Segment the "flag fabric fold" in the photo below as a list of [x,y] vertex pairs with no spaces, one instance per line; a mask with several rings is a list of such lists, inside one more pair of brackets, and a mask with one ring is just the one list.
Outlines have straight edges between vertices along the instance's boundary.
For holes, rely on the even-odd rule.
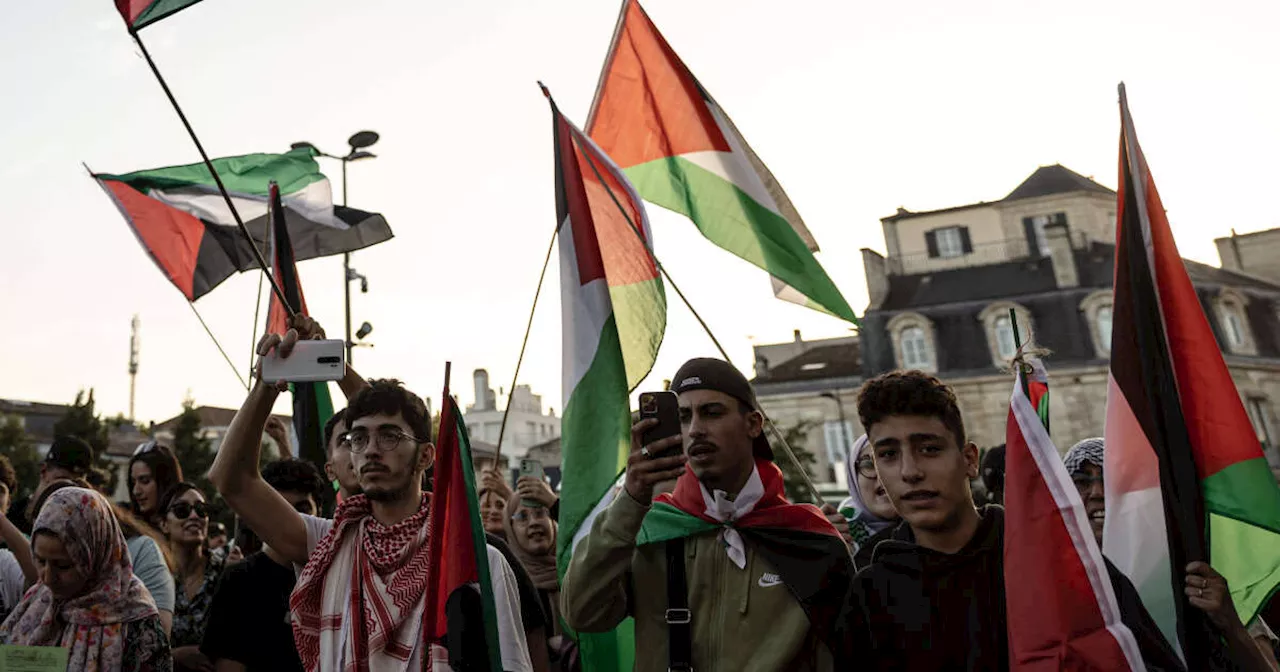
[[1187,604],[1183,591],[1185,566],[1192,561],[1205,560],[1226,578],[1241,620],[1247,624],[1280,583],[1280,494],[1175,243],[1162,203],[1139,143],[1121,85],[1121,131],[1113,330],[1106,426],[1105,480],[1107,507],[1103,552],[1136,585],[1142,600],[1171,644],[1182,653],[1189,669],[1208,669],[1222,658],[1220,638],[1203,613]]
[[174,14],[202,0],[115,0],[115,6],[132,33],[144,27]]
[[[468,435],[455,401],[445,385],[437,441],[431,509],[431,535],[429,541],[429,567],[423,628],[428,643],[444,645],[451,625],[455,631],[450,639],[458,643],[451,647],[451,658],[459,650],[476,651],[475,639],[483,637],[482,649],[488,652],[488,666],[473,660],[466,661],[474,666],[466,669],[488,669],[492,672],[502,672],[503,668],[485,536],[481,521]],[[472,607],[478,590],[479,610]]]
[[1146,670],[1138,642],[1124,620],[1101,551],[1095,542],[1082,501],[1050,437],[1040,411],[1046,407],[1049,381],[1040,361],[1027,358],[1030,375],[1019,365],[1008,416],[1006,443],[1004,567],[1010,668],[1019,672]]
[[269,183],[278,183],[296,261],[350,252],[391,239],[392,232],[382,215],[333,205],[329,181],[320,171],[312,148],[299,148],[284,154],[253,154],[212,160],[253,240],[251,244],[239,230],[208,168],[202,163],[139,171],[122,175],[92,174],[123,215],[143,247],[166,276],[191,302],[201,297],[236,272],[257,269],[258,265],[250,244],[265,248],[272,228],[267,212]]
[[852,309],[813,255],[819,247],[787,195],[726,114],[675,53],[636,0],[626,0],[602,74],[586,131],[605,153],[618,162],[644,199],[689,217],[708,240],[771,274],[776,296],[857,323]]
[[[292,419],[298,448],[297,457],[312,463],[322,472],[328,458],[322,429],[333,414],[333,406],[327,383],[290,383],[293,405]],[[271,235],[273,274],[289,302],[292,312],[304,315],[308,314],[296,265],[284,207],[278,186],[273,183],[269,186],[269,208],[272,222]],[[289,313],[273,291],[268,312],[267,333],[284,334],[287,330]]]
[[[630,392],[651,370],[665,330],[666,306],[663,286],[648,248],[652,237],[641,200],[621,169],[560,113],[551,100],[556,167],[555,178],[561,283],[564,411],[562,418],[562,482],[557,557],[561,580],[570,563],[575,543],[587,532],[592,517],[618,491],[615,487],[630,452]],[[610,633],[578,633],[584,670],[632,670],[634,655],[633,625],[629,619]]]

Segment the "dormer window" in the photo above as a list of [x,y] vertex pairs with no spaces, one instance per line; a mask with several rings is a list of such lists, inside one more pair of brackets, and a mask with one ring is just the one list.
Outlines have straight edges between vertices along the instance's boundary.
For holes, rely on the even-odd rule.
[[[1017,345],[1020,341],[1024,345],[1031,343],[1033,331],[1030,312],[1024,307],[1018,304],[1006,301],[999,301],[988,306],[978,316],[987,334],[993,365],[998,368],[1006,367],[1017,354]],[[1010,309],[1017,315],[1017,326],[1018,338],[1015,340],[1014,323],[1010,315]]]
[[933,325],[927,318],[917,313],[903,313],[895,316],[887,323],[886,327],[894,346],[895,359],[898,369],[915,369],[932,373],[937,372],[937,355]]
[[1051,214],[1028,217],[1023,219],[1025,233],[1028,243],[1028,251],[1030,256],[1048,257],[1050,253],[1045,228],[1051,224],[1066,224],[1066,213],[1059,212]]
[[1256,355],[1257,351],[1247,318],[1246,308],[1249,299],[1239,292],[1232,289],[1224,289],[1216,300],[1216,312],[1218,313],[1219,323],[1228,351],[1233,354]]
[[956,258],[972,252],[972,244],[968,227],[956,225],[936,229],[926,232],[926,244],[929,258]]
[[1079,308],[1084,314],[1095,350],[1099,358],[1104,359],[1109,358],[1111,349],[1112,338],[1113,306],[1113,294],[1111,289],[1094,291],[1081,301]]

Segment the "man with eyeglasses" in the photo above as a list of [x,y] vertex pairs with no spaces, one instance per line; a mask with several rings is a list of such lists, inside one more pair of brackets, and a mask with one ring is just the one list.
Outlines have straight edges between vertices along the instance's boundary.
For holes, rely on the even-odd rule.
[[[351,661],[362,661],[374,670],[426,670],[434,656],[421,631],[427,575],[430,495],[422,491],[422,477],[435,458],[426,403],[395,380],[373,380],[350,396],[344,419],[352,466],[363,494],[345,500],[331,521],[299,514],[257,474],[262,432],[270,411],[285,384],[265,385],[259,378],[228,430],[209,476],[226,501],[263,542],[287,558],[308,558],[291,598],[294,638],[305,670],[343,670]],[[500,552],[490,547],[488,555],[504,668],[509,672],[530,670],[512,571]],[[262,358],[277,350],[286,359],[299,339],[320,337],[322,332],[309,317],[296,316],[287,335],[267,334],[256,349]]]

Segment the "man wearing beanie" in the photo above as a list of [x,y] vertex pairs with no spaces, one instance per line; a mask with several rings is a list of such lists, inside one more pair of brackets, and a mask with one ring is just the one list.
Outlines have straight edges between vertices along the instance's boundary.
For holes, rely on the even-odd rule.
[[[748,381],[726,361],[696,358],[683,365],[672,380],[671,390],[678,394],[682,434],[642,445],[641,435],[657,422],[647,419],[632,426],[632,449],[625,478],[625,490],[595,519],[589,534],[578,544],[562,584],[561,601],[565,622],[573,629],[585,632],[609,631],[629,616],[635,617],[635,670],[828,670],[848,667],[847,636],[836,619],[853,571],[848,549],[836,529],[816,507],[789,503],[783,490],[783,478],[763,431],[763,419]],[[655,483],[677,479],[674,492],[653,497]],[[666,456],[679,445],[682,452]]]

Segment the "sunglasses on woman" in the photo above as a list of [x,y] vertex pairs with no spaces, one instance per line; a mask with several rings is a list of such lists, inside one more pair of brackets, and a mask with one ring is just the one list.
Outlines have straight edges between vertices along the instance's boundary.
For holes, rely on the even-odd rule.
[[184,502],[180,502],[173,505],[169,510],[178,520],[189,518],[193,510],[198,518],[203,519],[208,518],[209,510],[207,505],[203,502],[198,502],[194,504]]

